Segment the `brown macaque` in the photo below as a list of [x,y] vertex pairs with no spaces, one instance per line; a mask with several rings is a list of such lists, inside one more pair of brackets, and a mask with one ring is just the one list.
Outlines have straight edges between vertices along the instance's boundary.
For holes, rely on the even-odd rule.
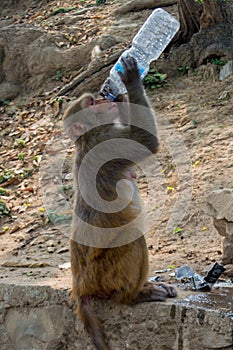
[[[128,102],[119,106],[114,102],[110,102],[103,99],[96,99],[90,94],[85,94],[75,101],[71,105],[66,111],[63,118],[64,128],[76,146],[76,157],[74,166],[75,196],[74,211],[70,245],[72,278],[72,296],[78,303],[77,311],[92,339],[97,350],[109,350],[104,337],[99,321],[92,311],[90,303],[92,298],[100,298],[109,299],[117,303],[132,305],[141,302],[163,301],[168,297],[176,297],[176,291],[172,286],[147,282],[149,264],[146,241],[138,223],[130,225],[141,211],[139,194],[136,187],[135,177],[132,168],[134,164],[132,158],[120,157],[105,161],[94,178],[88,180],[88,170],[84,175],[84,182],[77,177],[86,156],[96,147],[107,141],[120,142],[124,140],[131,142],[135,141],[144,147],[137,150],[132,149],[132,156],[135,162],[157,152],[158,148],[158,141],[154,115],[145,94],[140,78],[137,64],[134,58],[130,57],[121,60],[124,72],[119,74],[127,90]],[[91,180],[96,182],[95,185],[100,198],[110,205],[120,194],[115,190],[119,181],[123,190],[122,201],[128,200],[126,207],[115,212],[101,210],[101,208],[94,208],[85,200],[85,196],[90,192]],[[98,239],[102,228],[108,230],[100,245]],[[97,159],[94,155],[89,159],[94,167],[97,163]],[[120,115],[123,107],[123,123]],[[75,114],[83,114],[75,119]],[[127,193],[133,191],[131,198]],[[108,149],[110,154],[115,150]],[[115,121],[120,119],[121,125]],[[124,150],[126,155],[130,150]],[[128,118],[127,124],[124,119]]]

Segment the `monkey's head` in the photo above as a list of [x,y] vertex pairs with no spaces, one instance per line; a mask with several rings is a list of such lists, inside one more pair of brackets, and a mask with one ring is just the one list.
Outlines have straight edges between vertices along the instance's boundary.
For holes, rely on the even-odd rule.
[[75,141],[82,135],[89,130],[94,128],[97,126],[106,124],[113,123],[119,119],[119,112],[118,108],[117,103],[101,98],[95,98],[91,93],[85,93],[79,98],[71,103],[69,107],[66,110],[63,117],[63,126],[65,131],[72,140]]

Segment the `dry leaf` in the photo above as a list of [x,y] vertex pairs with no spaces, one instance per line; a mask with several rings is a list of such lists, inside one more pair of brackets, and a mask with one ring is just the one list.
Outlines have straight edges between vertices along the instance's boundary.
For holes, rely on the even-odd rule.
[[9,232],[11,234],[17,231],[21,228],[20,226],[16,224],[16,225],[11,228]]

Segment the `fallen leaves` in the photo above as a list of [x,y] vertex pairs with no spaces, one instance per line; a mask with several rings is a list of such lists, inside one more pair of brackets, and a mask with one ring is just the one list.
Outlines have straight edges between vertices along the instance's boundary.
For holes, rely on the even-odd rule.
[[6,226],[7,227],[3,227],[0,231],[0,235],[4,234],[5,233],[10,229]]
[[200,161],[201,160],[197,160],[193,163],[193,167],[195,167],[199,165]]
[[9,231],[10,234],[12,234],[19,230],[21,227],[20,225],[16,224],[14,225],[13,225]]
[[[54,132],[55,126],[49,115],[45,116],[45,110],[48,111],[50,101],[43,101],[43,104],[38,98],[25,105],[20,107],[11,102],[0,109],[1,116],[0,121],[0,137],[4,135],[4,145],[2,142],[2,146],[0,153],[1,157],[0,172],[0,219],[1,217],[0,236],[6,233],[13,234],[25,229],[28,225],[32,226],[31,220],[38,227],[37,222],[39,218],[40,225],[43,224],[40,211],[37,210],[42,206],[41,199],[38,195],[39,193],[39,169],[45,147],[50,135]],[[31,231],[34,229],[30,228],[27,230]]]

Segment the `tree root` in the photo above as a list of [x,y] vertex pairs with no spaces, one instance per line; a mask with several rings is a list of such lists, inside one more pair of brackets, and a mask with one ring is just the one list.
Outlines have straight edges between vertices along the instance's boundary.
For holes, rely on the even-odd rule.
[[170,6],[176,4],[177,4],[177,0],[143,0],[145,1],[138,0],[134,0],[128,2],[115,11],[115,15],[121,15],[125,14],[129,12],[138,11],[146,9],[154,9],[154,8]]
[[[57,96],[61,96],[67,94],[71,90],[79,91],[86,90],[85,86],[88,86],[89,89],[96,90],[101,87],[97,84],[99,84],[99,79],[95,78],[100,76],[103,83],[105,79],[108,75],[103,72],[109,72],[110,66],[114,64],[120,56],[124,50],[119,50],[110,56],[106,59],[98,58],[92,61],[87,70],[79,74],[70,82],[63,87],[58,91]],[[106,76],[104,79],[104,74]],[[78,89],[75,88],[78,86]],[[73,95],[73,92],[70,94]]]

